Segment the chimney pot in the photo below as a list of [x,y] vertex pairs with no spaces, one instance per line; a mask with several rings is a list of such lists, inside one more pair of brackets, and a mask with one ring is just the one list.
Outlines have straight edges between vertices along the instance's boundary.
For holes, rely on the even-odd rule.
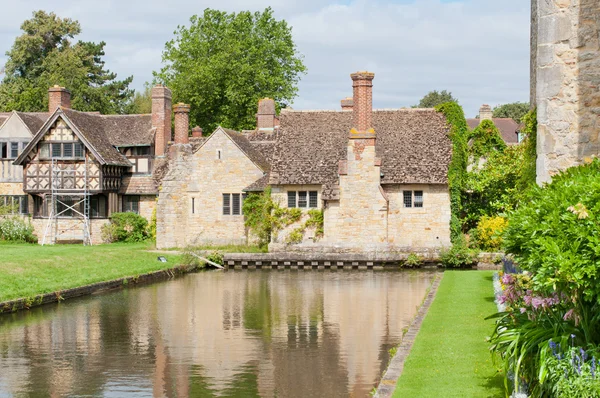
[[189,142],[189,119],[190,105],[179,103],[174,106],[173,110],[175,114],[175,144],[185,144]]
[[372,81],[374,78],[374,73],[365,71],[360,71],[350,75],[353,81],[353,120],[354,128],[360,133],[370,133],[372,129]]
[[199,126],[197,126],[192,129],[192,137],[194,138],[198,138],[202,137],[203,131]]
[[349,110],[349,111],[353,110],[353,99],[352,97],[348,97],[341,100],[341,106],[342,110]]
[[55,86],[49,88],[48,92],[49,98],[49,112],[53,112],[59,107],[67,108],[71,108],[71,93],[65,88],[58,85],[53,85]]
[[257,129],[273,129],[276,124],[276,113],[275,100],[268,98],[260,99],[258,105],[257,120]]
[[171,138],[171,123],[172,101],[172,95],[170,90],[166,87],[160,84],[158,84],[151,89],[152,101],[152,125],[155,130],[155,156],[164,156],[166,153],[167,144]]

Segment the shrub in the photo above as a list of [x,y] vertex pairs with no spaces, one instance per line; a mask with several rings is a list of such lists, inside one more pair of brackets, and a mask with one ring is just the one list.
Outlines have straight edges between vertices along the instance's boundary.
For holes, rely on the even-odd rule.
[[414,253],[410,253],[407,258],[402,264],[403,267],[412,268],[416,268],[422,265],[423,261],[420,256]]
[[470,249],[464,236],[463,236],[455,242],[450,249],[442,250],[441,257],[442,264],[447,268],[460,268],[472,266],[476,260],[476,251]]
[[156,209],[156,205],[153,210],[150,222],[148,225],[148,234],[150,239],[154,241],[156,241],[156,232],[157,224]]
[[585,397],[600,397],[600,378],[598,374],[598,361],[599,357],[597,348],[587,349],[580,347],[572,347],[564,353],[560,348],[560,343],[551,342],[551,348],[552,354],[547,361],[547,378],[552,386],[552,396],[558,398]]
[[34,232],[33,226],[28,222],[17,216],[1,219],[0,220],[0,240],[18,242],[37,243],[38,239]]
[[102,238],[106,243],[117,242],[139,242],[144,241],[149,238],[148,229],[148,222],[144,217],[132,212],[127,212],[123,213],[113,213],[110,217],[110,223],[103,226],[101,232]]
[[479,248],[484,250],[495,251],[501,249],[503,241],[502,235],[508,225],[508,222],[506,218],[498,216],[483,216],[479,222],[476,231],[476,237]]
[[600,160],[595,160],[589,164],[571,168],[553,178],[552,182],[543,188],[534,187],[526,201],[509,217],[509,224],[504,235],[506,251],[514,255],[515,260],[522,269],[532,272],[534,282],[537,288],[561,291],[570,296],[579,297],[589,302],[596,302],[600,297],[600,220]]

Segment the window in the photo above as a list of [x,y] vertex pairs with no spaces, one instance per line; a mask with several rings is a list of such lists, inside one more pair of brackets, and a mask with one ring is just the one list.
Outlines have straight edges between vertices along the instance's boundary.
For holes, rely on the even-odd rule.
[[245,199],[245,195],[242,195],[238,193],[233,194],[223,194],[223,215],[242,215],[242,210],[241,212],[242,207],[243,199]]
[[46,211],[48,209],[44,207],[44,201],[42,197],[38,196],[33,196],[34,210],[34,217],[44,217],[48,216]]
[[231,213],[231,198],[230,194],[223,194],[223,215],[230,215]]
[[288,208],[296,208],[294,207],[305,208],[309,207],[312,208],[318,208],[318,191],[288,191]]
[[217,160],[221,160],[222,158],[222,153],[221,149],[218,149],[217,152]]
[[11,158],[17,158],[19,154],[19,143],[17,142],[11,142]]
[[195,212],[195,198],[191,198],[191,211],[193,215]]
[[127,196],[123,196],[123,212],[132,212],[138,214],[139,214],[139,208],[140,196],[132,195],[125,195]]
[[28,214],[28,197],[25,195],[2,195],[0,198],[0,215],[4,215],[8,214],[12,215],[23,214]]
[[414,207],[417,208],[422,208],[423,206],[423,191],[414,191]]
[[405,208],[411,208],[412,206],[412,191],[403,191],[403,203]]
[[294,191],[288,191],[288,208],[295,208],[296,206],[296,192]]
[[90,218],[107,218],[107,204],[106,197],[102,195],[95,195],[90,197]]
[[318,198],[317,191],[310,191],[309,194],[309,207],[312,208],[317,208],[318,206]]
[[302,208],[306,208],[307,206],[307,191],[299,191],[298,194],[298,207]]
[[58,217],[66,217],[70,218],[80,216],[79,213],[83,213],[83,203],[79,197],[63,196],[61,197],[59,196],[56,203],[57,209],[56,213]]
[[232,194],[232,202],[233,200],[232,207],[232,214],[235,215],[240,215],[241,213],[241,209],[240,196],[242,196],[238,193],[236,194]]
[[83,144],[76,142],[67,142],[59,143],[53,142],[55,143],[42,143],[40,149],[40,157],[43,159],[56,158],[54,159],[68,158],[66,159],[81,158],[84,156]]
[[403,204],[405,208],[412,208],[410,207],[419,208],[424,208],[424,198],[423,191],[403,191]]

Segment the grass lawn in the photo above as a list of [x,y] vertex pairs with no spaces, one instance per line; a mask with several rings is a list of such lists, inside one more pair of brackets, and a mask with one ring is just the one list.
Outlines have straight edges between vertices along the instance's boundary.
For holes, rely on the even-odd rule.
[[45,246],[37,245],[0,243],[0,301],[4,301],[19,298],[32,297],[38,294],[57,291],[103,281],[107,281],[126,276],[132,276],[180,265],[180,255],[159,254],[169,259],[167,263],[157,261],[158,254],[147,252],[151,246],[147,243],[98,245],[94,246],[72,245],[53,245]]
[[479,398],[492,397],[504,397],[503,379],[497,368],[493,365],[486,338],[493,331],[493,320],[484,321],[485,317],[497,312],[496,306],[493,300],[492,271],[446,271],[435,298],[424,320],[394,393],[394,397],[475,397]]

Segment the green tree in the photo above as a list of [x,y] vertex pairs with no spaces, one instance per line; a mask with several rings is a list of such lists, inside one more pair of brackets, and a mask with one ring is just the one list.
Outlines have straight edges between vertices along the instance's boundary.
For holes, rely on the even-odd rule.
[[413,108],[433,108],[439,105],[444,104],[449,102],[453,102],[458,104],[458,100],[453,97],[451,93],[445,90],[439,92],[436,90],[434,90],[425,95],[420,101],[418,105],[413,106]]
[[5,66],[5,76],[0,85],[0,110],[45,111],[48,105],[47,91],[50,86],[57,85],[63,86],[71,91],[73,108],[83,111],[99,111],[105,114],[125,112],[133,93],[129,86],[134,77],[129,77],[120,81],[116,79],[117,75],[105,69],[105,64],[103,60],[105,42],[96,43],[79,41],[74,43],[70,40],[82,32],[79,22],[67,18],[63,19],[54,14],[43,11],[34,11],[32,19],[26,20],[21,26],[23,34],[16,39],[10,51],[6,53],[8,60]]
[[261,12],[250,12],[228,13],[207,8],[201,16],[191,16],[190,26],[179,26],[172,41],[167,42],[163,55],[164,68],[154,74],[156,82],[160,82],[172,88],[174,100],[191,104],[190,122],[211,131],[218,125],[240,130],[254,127],[258,100],[264,97],[274,98],[278,108],[285,107],[297,94],[297,83],[306,69],[293,41],[291,29],[286,22],[275,20],[271,7]]
[[136,91],[132,99],[128,109],[127,113],[134,114],[147,114],[151,113],[152,108],[151,87],[147,82],[144,86],[143,91]]
[[517,123],[521,123],[523,117],[530,111],[530,107],[529,103],[516,102],[514,103],[505,104],[497,106],[493,109],[493,118],[511,118],[517,122]]

